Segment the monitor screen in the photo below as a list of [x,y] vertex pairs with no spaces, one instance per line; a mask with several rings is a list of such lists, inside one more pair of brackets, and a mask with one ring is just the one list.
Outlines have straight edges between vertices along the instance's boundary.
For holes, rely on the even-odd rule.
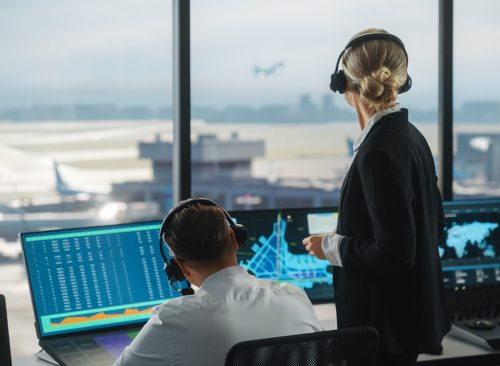
[[310,208],[308,209],[284,209],[249,211],[234,211],[230,213],[236,222],[245,226],[249,232],[249,238],[246,244],[238,251],[237,255],[239,264],[246,267],[248,271],[257,277],[271,279],[281,282],[288,282],[296,285],[304,289],[313,303],[333,301],[333,266],[326,260],[320,260],[308,254],[302,243],[302,239],[310,235],[330,232],[336,228],[337,216],[337,210],[333,208]]
[[439,252],[443,269],[443,279],[445,286],[450,287],[500,283],[500,200],[485,200],[483,201],[454,201],[444,202],[445,220],[445,229],[443,241],[439,246]]
[[179,293],[170,287],[163,272],[163,262],[158,248],[160,222],[126,224],[21,234],[21,238],[29,279],[38,328],[41,336],[49,336],[128,324],[143,323],[147,320],[153,307],[171,298],[179,296]]

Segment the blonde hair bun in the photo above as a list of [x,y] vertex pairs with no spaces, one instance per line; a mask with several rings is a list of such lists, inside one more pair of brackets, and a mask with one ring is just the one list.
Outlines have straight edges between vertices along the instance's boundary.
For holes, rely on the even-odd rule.
[[[361,99],[365,101],[374,111],[379,111],[394,104],[400,87],[405,84],[408,77],[407,72],[407,57],[404,46],[393,40],[387,39],[371,39],[346,49],[342,59],[343,70],[349,84],[359,92]],[[367,35],[371,33],[383,33],[388,34],[385,30],[372,28],[356,34],[353,39],[362,35]]]
[[361,97],[367,101],[369,105],[388,105],[395,97],[395,92],[398,86],[396,80],[392,77],[392,73],[390,69],[384,66],[383,66],[369,75],[363,77],[360,81],[359,89]]

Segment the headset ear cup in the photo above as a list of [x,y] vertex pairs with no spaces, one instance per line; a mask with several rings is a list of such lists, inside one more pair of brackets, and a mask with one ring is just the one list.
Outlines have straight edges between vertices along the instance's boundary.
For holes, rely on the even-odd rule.
[[344,94],[346,90],[346,84],[347,82],[344,71],[339,69],[337,79],[338,86],[338,90],[340,94]]
[[346,89],[346,79],[343,70],[339,70],[338,72],[331,75],[331,79],[330,88],[333,92],[339,92],[340,94],[344,94]]
[[412,85],[412,80],[410,76],[411,75],[407,75],[407,78],[404,84],[399,88],[398,93],[401,94],[406,92],[410,90]]
[[231,226],[231,228],[233,231],[235,235],[236,240],[240,248],[243,246],[248,238],[248,231],[245,226],[238,224],[236,224]]
[[182,281],[186,279],[185,278],[180,268],[177,263],[174,259],[170,259],[165,267],[165,272],[167,276],[168,280],[170,284],[173,284],[178,281]]

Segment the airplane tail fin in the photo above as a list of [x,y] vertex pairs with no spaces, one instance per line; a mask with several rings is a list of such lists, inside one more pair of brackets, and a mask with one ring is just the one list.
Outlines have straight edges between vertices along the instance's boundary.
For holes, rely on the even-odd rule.
[[55,160],[53,165],[55,178],[56,182],[56,190],[58,193],[63,195],[71,191],[71,189],[63,179],[60,173],[59,167],[57,162]]
[[348,155],[349,157],[353,157],[354,153],[354,142],[349,136],[346,140],[347,147],[348,151]]

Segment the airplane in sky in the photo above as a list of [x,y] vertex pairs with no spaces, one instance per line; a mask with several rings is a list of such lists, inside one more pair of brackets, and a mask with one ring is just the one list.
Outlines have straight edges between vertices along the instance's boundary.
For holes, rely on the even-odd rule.
[[284,63],[282,62],[278,62],[268,67],[263,67],[255,65],[254,68],[254,75],[257,77],[268,77],[277,73],[280,69],[284,68]]

